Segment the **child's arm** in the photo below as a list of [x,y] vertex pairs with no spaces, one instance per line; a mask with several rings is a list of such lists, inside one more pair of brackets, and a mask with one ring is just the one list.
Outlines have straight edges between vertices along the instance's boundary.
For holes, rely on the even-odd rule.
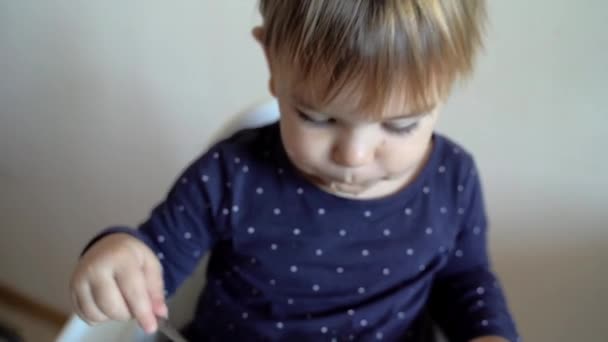
[[[448,262],[436,277],[430,299],[430,309],[433,317],[452,341],[474,341],[478,342],[505,341],[518,342],[516,327],[508,308],[504,294],[497,279],[492,271],[487,252],[487,226],[481,187],[474,163],[471,158],[470,165],[464,168],[459,189],[459,206],[465,210],[456,243],[450,253]],[[504,339],[498,339],[490,336],[500,336]],[[482,340],[473,340],[482,336]]]
[[[194,270],[203,256],[212,249],[219,240],[226,238],[230,233],[226,230],[229,225],[224,222],[233,215],[231,206],[225,205],[224,201],[230,197],[229,190],[226,186],[229,178],[221,158],[215,148],[188,167],[177,179],[164,201],[159,204],[152,212],[147,220],[136,230],[127,228],[126,232],[139,239],[152,249],[162,265],[166,295],[170,296]],[[106,232],[125,231],[124,227],[111,228]],[[227,213],[222,212],[227,209]]]
[[[165,200],[153,210],[148,220],[136,230],[126,227],[116,227],[105,230],[88,245],[73,275],[71,286],[76,309],[83,319],[90,322],[98,322],[110,319],[125,319],[136,318],[148,332],[156,328],[154,313],[159,314],[158,308],[164,306],[164,296],[171,294],[195,268],[199,260],[219,240],[226,237],[228,233],[219,227],[227,227],[218,218],[228,219],[229,215],[224,215],[224,197],[229,197],[226,193],[226,170],[218,153],[212,150],[189,167],[175,183]],[[166,291],[163,295],[163,284]]]

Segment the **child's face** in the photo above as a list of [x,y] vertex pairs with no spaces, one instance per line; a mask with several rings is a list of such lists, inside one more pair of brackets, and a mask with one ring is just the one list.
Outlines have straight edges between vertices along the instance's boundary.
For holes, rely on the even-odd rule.
[[399,101],[389,101],[386,105],[386,113],[391,113],[378,120],[368,119],[374,113],[362,113],[351,107],[348,97],[339,98],[327,108],[319,108],[314,103],[310,103],[295,90],[281,84],[281,79],[274,76],[273,80],[275,93],[279,103],[281,114],[280,124],[283,143],[291,162],[308,178],[323,189],[340,196],[365,198],[384,196],[399,190],[416,174],[428,155],[432,133],[437,119],[438,107],[427,113],[413,113]]
[[[383,107],[383,113],[364,113],[354,107],[353,95],[341,94],[330,105],[323,108],[309,99],[301,89],[295,89],[277,72],[273,72],[272,58],[263,45],[271,72],[270,90],[277,98],[281,114],[280,124],[283,144],[292,163],[311,181],[327,191],[343,197],[371,198],[384,196],[398,191],[414,177],[426,160],[430,150],[431,138],[436,122],[440,105],[439,99],[434,109],[421,113],[415,112],[403,100],[403,96],[393,96]],[[263,30],[260,26],[253,29],[253,36],[260,42]],[[367,119],[380,116],[384,119]]]

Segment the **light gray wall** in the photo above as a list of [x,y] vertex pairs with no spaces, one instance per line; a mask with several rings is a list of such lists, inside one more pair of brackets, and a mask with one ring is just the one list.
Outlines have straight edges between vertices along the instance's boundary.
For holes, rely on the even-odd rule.
[[[162,1],[46,2],[22,0],[0,2],[0,228],[0,281],[58,308],[68,312],[67,280],[82,245],[100,228],[113,223],[137,224],[163,195],[179,170],[200,152],[214,132],[234,113],[265,96],[267,72],[260,52],[248,32],[259,19],[251,1]],[[475,153],[485,182],[486,196],[493,226],[492,253],[523,335],[528,341],[600,341],[605,332],[608,282],[608,215],[604,207],[608,200],[607,113],[605,107],[608,52],[606,17],[608,2],[596,0],[568,1],[564,0],[510,1],[490,0],[491,20],[486,49],[473,80],[457,90],[444,111],[440,128]]]

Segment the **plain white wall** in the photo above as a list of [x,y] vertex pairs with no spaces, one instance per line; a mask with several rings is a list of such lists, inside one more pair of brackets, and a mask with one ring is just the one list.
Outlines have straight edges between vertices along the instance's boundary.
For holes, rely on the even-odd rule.
[[[24,0],[0,3],[0,225],[0,281],[59,309],[70,311],[66,282],[82,246],[98,229],[114,223],[137,224],[164,194],[178,172],[203,149],[214,132],[236,112],[267,95],[267,72],[261,53],[248,32],[259,19],[253,1],[214,1],[44,2]],[[603,207],[608,203],[607,114],[603,101],[608,95],[608,39],[604,25],[608,4],[599,0],[490,1],[491,22],[484,55],[480,58],[474,79],[456,92],[445,109],[440,128],[474,152],[482,172],[493,231],[491,243],[493,256],[524,338],[530,341],[597,341],[608,333],[605,329],[608,285],[608,215]]]

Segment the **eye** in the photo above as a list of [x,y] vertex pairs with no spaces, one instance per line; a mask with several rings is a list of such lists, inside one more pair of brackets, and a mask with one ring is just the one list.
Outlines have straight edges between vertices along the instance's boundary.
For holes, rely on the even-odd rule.
[[400,135],[405,135],[410,133],[416,129],[420,123],[416,122],[412,123],[404,125],[404,124],[395,123],[387,122],[388,123],[383,123],[383,128],[390,133]]
[[296,111],[298,115],[302,120],[315,125],[318,126],[323,126],[335,123],[336,121],[335,119],[331,118],[316,117],[309,115],[305,114],[305,113],[299,110],[296,110]]

